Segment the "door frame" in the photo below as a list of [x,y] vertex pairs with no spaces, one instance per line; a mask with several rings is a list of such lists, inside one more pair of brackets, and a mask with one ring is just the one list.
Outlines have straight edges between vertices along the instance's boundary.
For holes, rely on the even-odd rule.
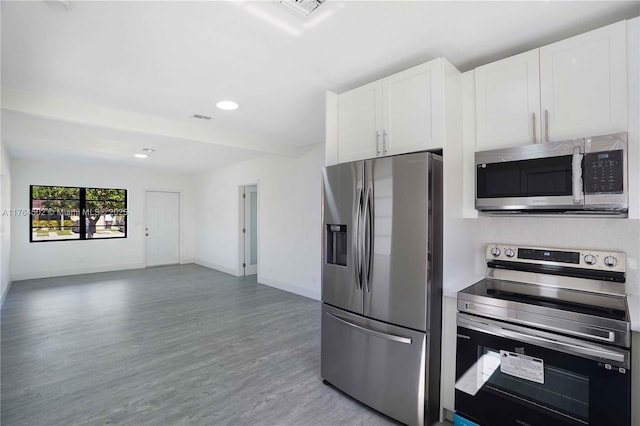
[[[182,218],[183,212],[183,200],[182,191],[177,189],[169,189],[165,188],[161,189],[155,188],[144,188],[144,196],[142,202],[143,207],[142,222],[143,225],[142,229],[143,247],[144,267],[147,268],[147,239],[145,235],[147,227],[147,193],[150,192],[178,193],[178,223],[178,258],[179,264],[183,264],[183,243],[182,239],[183,231],[183,222]],[[131,230],[131,224],[127,223],[129,233]],[[129,220],[129,215],[126,219]]]
[[259,182],[239,185],[238,190],[238,227],[237,231],[238,239],[238,270],[238,276],[245,276],[245,268],[243,267],[245,252],[244,236],[243,230],[245,214],[245,208],[243,196],[245,188],[249,186],[256,186],[256,197],[257,203],[256,207],[257,221],[256,233],[257,247],[257,271],[256,276],[259,276],[260,272],[260,261],[261,257],[260,252],[260,186]]

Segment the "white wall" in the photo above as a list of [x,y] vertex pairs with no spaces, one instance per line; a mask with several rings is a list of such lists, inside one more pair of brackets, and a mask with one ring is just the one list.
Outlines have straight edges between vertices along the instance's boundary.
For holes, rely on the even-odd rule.
[[3,302],[11,282],[10,270],[11,262],[11,235],[10,216],[2,213],[11,211],[11,180],[10,157],[1,140],[0,143],[0,307]]
[[443,250],[444,254],[443,275],[443,292],[448,295],[453,294],[458,290],[467,286],[469,282],[473,282],[474,274],[473,260],[475,252],[472,245],[475,240],[475,221],[463,217],[463,136],[463,114],[462,94],[464,77],[445,60],[445,109],[444,113],[445,121],[444,129],[445,133],[443,152],[443,187],[444,191],[443,204],[444,209],[443,226]]
[[628,92],[627,96],[628,108],[628,156],[629,168],[628,172],[629,192],[629,217],[635,219],[640,219],[640,16],[627,22],[628,35],[627,39],[628,63],[627,76]]
[[193,176],[139,169],[112,167],[94,164],[20,160],[14,159],[12,163],[12,208],[17,209],[29,209],[29,185],[51,185],[119,188],[128,190],[128,208],[129,212],[128,235],[127,239],[70,241],[29,243],[29,217],[15,215],[12,219],[12,266],[11,275],[13,281],[25,279],[124,269],[141,268],[145,266],[144,216],[145,190],[181,191],[181,261],[185,263],[193,261],[194,209]]
[[196,202],[196,210],[206,213],[206,226],[199,226],[195,241],[195,253],[196,263],[237,275],[241,274],[240,261],[239,230],[240,218],[239,187],[248,184],[258,184],[258,282],[320,300],[321,226],[321,168],[324,164],[324,144],[316,144],[302,158],[289,158],[270,156],[235,164],[227,167],[210,171],[198,177],[198,198]]

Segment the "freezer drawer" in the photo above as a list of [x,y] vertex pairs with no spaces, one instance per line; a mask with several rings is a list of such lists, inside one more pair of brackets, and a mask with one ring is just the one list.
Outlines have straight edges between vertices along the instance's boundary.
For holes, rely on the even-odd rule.
[[409,425],[423,425],[425,412],[425,381],[429,381],[424,369],[427,364],[427,333],[420,332],[390,325],[354,314],[323,304],[322,315],[321,374],[324,379],[346,393],[381,412]]

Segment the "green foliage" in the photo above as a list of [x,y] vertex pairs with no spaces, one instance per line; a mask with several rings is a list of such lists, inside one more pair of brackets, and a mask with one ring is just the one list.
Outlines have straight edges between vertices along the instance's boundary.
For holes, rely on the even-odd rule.
[[67,230],[59,230],[61,231],[56,231],[56,234],[59,236],[70,235],[74,234],[71,231]]
[[33,186],[32,189],[33,199],[44,200],[79,200],[79,188],[74,188],[54,186]]
[[32,186],[32,196],[34,201],[40,201],[39,205],[43,208],[47,209],[62,210],[79,210],[79,188],[73,188],[53,186]]
[[65,228],[69,228],[73,227],[74,221],[72,220],[64,220],[64,226]]
[[50,220],[49,222],[48,220],[48,225],[49,229],[53,230],[58,229],[59,225],[59,221],[55,220]]
[[[47,186],[32,186],[32,198],[34,208],[39,208],[53,211],[49,214],[77,215],[80,209],[85,209],[90,220],[94,223],[98,221],[101,216],[112,210],[124,210],[126,205],[126,190],[122,189],[85,188],[73,187]],[[80,206],[80,195],[84,191],[86,202],[84,206]],[[74,224],[69,224],[65,221],[63,227],[70,227]],[[46,214],[46,210],[41,213]]]
[[[86,188],[86,208],[92,212],[104,212],[110,210],[122,210],[125,208],[126,200],[125,196],[126,190],[111,189]],[[98,219],[94,215],[95,222]]]
[[125,199],[125,190],[113,189],[108,189],[86,188],[86,201],[106,201],[119,202],[124,203]]
[[36,233],[37,236],[40,237],[47,237],[49,236],[49,232],[48,231],[38,230]]
[[48,221],[44,220],[34,220],[33,223],[33,227],[36,228],[47,228],[48,226]]

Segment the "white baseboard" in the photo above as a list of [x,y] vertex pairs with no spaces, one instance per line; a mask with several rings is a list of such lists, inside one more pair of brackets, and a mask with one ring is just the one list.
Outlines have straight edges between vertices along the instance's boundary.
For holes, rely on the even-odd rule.
[[296,294],[319,301],[321,300],[321,293],[320,288],[316,289],[312,289],[301,287],[286,283],[273,279],[262,276],[258,276],[258,283],[273,287],[289,292]]
[[238,270],[210,262],[197,258],[193,259],[193,263],[212,269],[227,273],[231,275],[237,276],[241,276]]
[[0,301],[0,309],[2,309],[3,304],[12,284],[12,281],[9,281],[9,283],[5,291],[2,295]]
[[70,269],[58,270],[40,271],[12,274],[12,282],[15,281],[64,276],[76,275],[92,273],[108,272],[115,271],[146,268],[143,263],[138,263],[134,264],[116,265],[111,265],[96,267],[91,267]]

